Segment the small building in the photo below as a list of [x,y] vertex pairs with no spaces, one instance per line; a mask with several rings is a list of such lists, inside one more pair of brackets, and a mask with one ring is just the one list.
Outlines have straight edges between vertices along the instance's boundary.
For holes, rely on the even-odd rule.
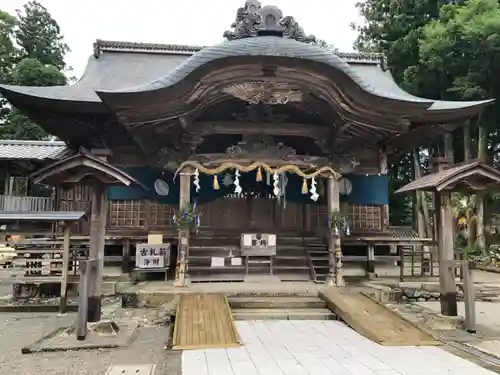
[[[240,9],[232,29],[224,34],[225,42],[205,47],[168,44],[135,43],[97,40],[82,78],[71,86],[31,87],[0,85],[0,94],[60,141],[52,142],[0,141],[0,161],[12,177],[0,199],[0,209],[47,210],[91,211],[91,188],[82,175],[80,180],[56,188],[51,197],[29,197],[26,177],[40,168],[78,153],[96,155],[141,183],[128,186],[110,186],[107,190],[108,208],[106,231],[109,246],[145,242],[149,233],[161,234],[164,241],[177,243],[177,228],[174,218],[181,204],[195,201],[201,214],[197,231],[190,236],[186,272],[193,281],[241,280],[249,270],[239,262],[227,258],[239,258],[241,233],[277,233],[277,252],[273,265],[275,274],[283,280],[323,280],[331,263],[326,240],[333,206],[349,224],[350,236],[342,237],[342,253],[354,257],[365,256],[371,242],[380,245],[384,251],[398,240],[397,233],[389,225],[387,157],[434,142],[447,133],[464,125],[491,101],[456,102],[432,100],[413,96],[399,87],[388,70],[383,56],[354,53],[338,53],[315,45],[315,38],[306,34],[293,17],[283,15],[278,8],[250,1]],[[76,229],[79,236],[90,236],[89,222],[81,222]],[[255,265],[254,273],[269,272]],[[213,261],[214,257],[226,259],[222,264]]]

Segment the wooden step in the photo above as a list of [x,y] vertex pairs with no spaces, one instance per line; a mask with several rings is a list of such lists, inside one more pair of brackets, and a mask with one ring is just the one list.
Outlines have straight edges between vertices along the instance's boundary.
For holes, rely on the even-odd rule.
[[265,297],[258,296],[260,297],[229,297],[229,303],[232,309],[248,308],[261,309],[265,308],[274,309],[310,308],[326,308],[326,303],[317,297],[275,297],[273,296]]
[[190,275],[189,278],[192,283],[213,282],[243,282],[244,280],[244,275],[242,274],[215,274],[217,275],[212,275],[198,276]]
[[235,320],[332,320],[336,319],[335,313],[326,308],[307,308],[305,309],[236,309],[232,310],[232,315]]

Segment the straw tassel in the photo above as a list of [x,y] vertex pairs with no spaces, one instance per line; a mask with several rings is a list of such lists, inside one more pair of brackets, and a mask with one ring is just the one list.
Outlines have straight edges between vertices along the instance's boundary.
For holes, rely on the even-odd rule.
[[302,194],[308,194],[308,190],[307,181],[304,177],[302,187]]
[[257,171],[256,180],[257,181],[259,182],[263,180],[263,176],[262,174],[261,167],[259,167]]
[[218,180],[218,176],[216,175],[214,175],[213,185],[213,189],[215,190],[219,190],[220,188]]

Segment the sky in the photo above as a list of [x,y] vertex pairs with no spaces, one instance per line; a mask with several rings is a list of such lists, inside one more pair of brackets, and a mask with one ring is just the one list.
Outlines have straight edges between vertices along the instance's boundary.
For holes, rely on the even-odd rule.
[[[60,26],[66,42],[72,50],[67,56],[66,63],[73,68],[73,75],[79,78],[83,72],[89,56],[93,53],[92,46],[96,39],[139,42],[197,45],[212,45],[221,42],[223,32],[229,29],[238,8],[244,5],[244,0],[184,0],[178,1],[154,0],[37,0],[46,7]],[[357,33],[350,28],[351,22],[360,22],[361,19],[355,7],[357,0],[263,0],[261,5],[277,5],[285,15],[293,16],[304,29],[307,35],[312,34],[332,44],[342,52],[352,51],[352,46]],[[20,9],[29,0],[1,0],[0,9],[14,15],[16,9]]]

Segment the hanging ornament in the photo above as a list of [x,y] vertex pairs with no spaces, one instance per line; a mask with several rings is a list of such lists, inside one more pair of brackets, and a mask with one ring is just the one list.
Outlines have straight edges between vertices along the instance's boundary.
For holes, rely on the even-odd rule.
[[285,172],[280,175],[281,185],[281,194],[283,197],[283,207],[285,210],[286,206],[286,188],[288,181],[288,179]]
[[311,183],[311,187],[309,191],[311,194],[310,199],[314,201],[317,201],[319,197],[319,195],[316,190],[316,184],[317,184],[315,179],[313,176]]
[[303,180],[302,187],[302,194],[304,194],[304,195],[308,193],[308,190],[307,179],[304,178]]
[[273,176],[273,194],[277,197],[279,197],[280,193],[279,184],[279,175],[276,173],[274,173]]
[[261,167],[259,167],[257,171],[256,180],[257,181],[259,182],[263,180],[262,171],[261,172]]
[[196,218],[196,232],[198,235],[199,228],[201,223],[200,216],[201,215],[197,215]]
[[233,178],[230,173],[226,173],[224,176],[223,181],[223,185],[225,185],[227,187],[231,186],[234,183]]
[[196,188],[196,192],[200,192],[199,191],[201,187],[200,185],[199,172],[198,168],[196,168],[194,173],[194,177],[193,184],[194,184]]
[[235,174],[234,185],[235,187],[234,192],[237,194],[241,194],[242,192],[242,187],[240,185],[239,179],[240,175],[239,170],[236,170]]
[[266,170],[266,183],[269,187],[270,183],[271,185],[270,178],[271,180],[270,176],[270,172]]
[[218,180],[218,176],[216,175],[214,175],[213,182],[213,189],[215,190],[219,190],[220,188]]
[[339,236],[339,229],[337,225],[335,225],[334,230],[334,234],[335,236]]

